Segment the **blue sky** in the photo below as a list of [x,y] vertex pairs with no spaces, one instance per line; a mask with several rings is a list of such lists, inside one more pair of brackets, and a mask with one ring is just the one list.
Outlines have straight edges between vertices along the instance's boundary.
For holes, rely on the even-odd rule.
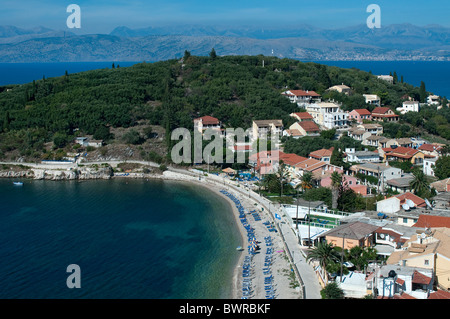
[[81,8],[82,27],[79,33],[109,33],[114,27],[123,25],[133,28],[172,24],[191,23],[233,25],[239,24],[244,25],[273,26],[307,24],[327,28],[335,28],[360,24],[365,24],[369,15],[366,11],[367,6],[372,3],[377,4],[381,7],[381,18],[382,24],[410,23],[416,25],[439,24],[450,28],[450,0],[427,0],[425,5],[423,0],[313,0],[229,0],[225,1],[209,0],[192,0],[186,1],[172,0],[20,0],[1,0],[0,25],[13,25],[26,28],[38,26],[42,26],[57,29],[67,29],[66,20],[69,15],[66,11],[68,4],[78,4]]

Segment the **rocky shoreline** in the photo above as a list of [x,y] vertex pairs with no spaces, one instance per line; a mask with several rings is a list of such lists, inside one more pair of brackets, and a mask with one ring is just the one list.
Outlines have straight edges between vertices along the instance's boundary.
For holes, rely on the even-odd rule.
[[6,170],[0,171],[0,178],[9,178],[13,179],[22,178],[38,180],[51,180],[55,181],[62,180],[82,180],[105,179],[109,179],[114,176],[113,171],[111,167],[103,167],[101,168],[86,168],[66,170],[42,169],[38,169],[32,168],[25,170]]

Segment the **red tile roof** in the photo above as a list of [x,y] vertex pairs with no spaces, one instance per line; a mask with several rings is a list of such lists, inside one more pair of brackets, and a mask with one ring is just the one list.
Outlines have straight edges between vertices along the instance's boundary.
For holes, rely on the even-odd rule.
[[416,270],[413,274],[413,276],[412,283],[419,284],[429,285],[431,282],[432,280],[433,279],[417,271]]
[[429,215],[420,215],[418,221],[412,226],[415,227],[425,228],[430,227],[428,228],[437,227],[443,227],[450,228],[450,217],[441,216]]
[[422,144],[418,149],[418,150],[422,150],[432,152],[436,150],[442,149],[440,148],[442,147],[431,144]]
[[219,120],[218,119],[211,116],[205,116],[198,118],[194,119],[194,121],[197,121],[202,120],[203,125],[217,125],[219,124]]
[[358,113],[360,115],[370,115],[372,114],[369,110],[365,109],[355,109],[354,111]]
[[409,192],[405,192],[405,193],[395,196],[395,197],[399,199],[401,205],[405,203],[408,199],[414,202],[417,207],[426,207],[426,205],[425,200]]
[[372,114],[385,114],[391,109],[388,107],[376,107],[372,112]]
[[405,281],[402,279],[401,278],[397,278],[396,280],[396,284],[397,283],[401,285],[404,285]]
[[320,130],[318,126],[312,121],[303,121],[298,123],[306,132],[319,132]]
[[307,112],[297,112],[292,114],[294,115],[300,119],[301,120],[313,120],[313,118],[311,114]]
[[449,292],[442,290],[438,290],[434,292],[431,292],[428,298],[429,299],[450,299],[450,292]]
[[307,158],[294,154],[284,154],[280,159],[287,165],[294,166],[299,163],[304,161],[308,159]]
[[332,154],[334,148],[329,148],[331,149],[323,149],[317,150],[313,152],[310,153],[309,156],[318,159],[320,159],[324,157],[330,157]]
[[395,148],[384,148],[383,150],[386,154],[386,156],[393,156],[403,158],[410,158],[416,154],[419,150],[407,147],[400,147],[402,146]]

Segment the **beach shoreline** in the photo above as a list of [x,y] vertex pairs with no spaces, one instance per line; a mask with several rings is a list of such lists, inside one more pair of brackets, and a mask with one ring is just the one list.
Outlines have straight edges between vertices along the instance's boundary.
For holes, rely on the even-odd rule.
[[[273,216],[263,207],[261,203],[242,193],[249,190],[239,189],[239,185],[232,185],[231,181],[221,179],[216,176],[200,175],[185,169],[177,169],[171,168],[159,174],[149,174],[137,173],[114,175],[109,179],[158,180],[184,182],[203,187],[224,199],[230,206],[236,227],[240,234],[242,251],[234,250],[240,255],[233,267],[230,290],[225,298],[238,299],[244,298],[259,299],[269,298],[265,292],[267,274],[264,269],[267,269],[267,253],[264,254],[264,240],[269,237],[273,240],[274,250],[274,260],[270,264],[270,273],[275,279],[273,284],[274,288],[273,298],[290,299],[301,299],[301,293],[295,286],[295,281],[290,275],[292,268],[284,250],[285,246],[284,239],[279,234],[270,232],[265,224],[261,221],[257,222],[253,220],[249,212],[258,210],[266,223],[273,223]],[[243,271],[244,260],[249,257],[247,250],[248,244],[247,231],[240,219],[240,213],[234,201],[221,191],[225,191],[237,198],[246,209],[246,219],[255,231],[260,246],[260,251],[252,256],[252,271],[251,280],[253,285],[251,295],[243,295],[244,282]],[[70,179],[45,179],[55,181],[68,180]],[[25,179],[34,179],[30,177]],[[100,178],[91,178],[95,180]]]

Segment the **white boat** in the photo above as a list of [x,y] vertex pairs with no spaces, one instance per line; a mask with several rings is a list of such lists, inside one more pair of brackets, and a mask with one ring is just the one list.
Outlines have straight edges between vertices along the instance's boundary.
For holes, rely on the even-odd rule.
[[19,186],[23,186],[23,182],[13,182],[14,185]]
[[238,251],[243,251],[244,249],[240,246],[239,246],[235,249]]

